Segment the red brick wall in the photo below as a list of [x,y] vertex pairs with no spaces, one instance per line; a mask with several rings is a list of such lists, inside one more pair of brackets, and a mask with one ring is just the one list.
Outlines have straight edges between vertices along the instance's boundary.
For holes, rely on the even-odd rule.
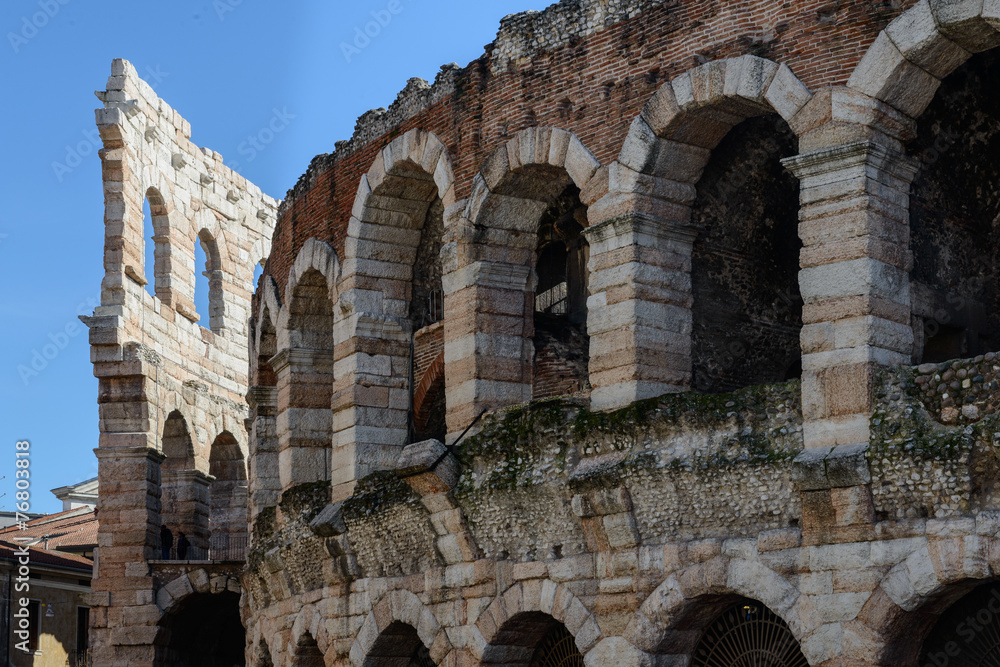
[[659,85],[705,61],[751,53],[786,64],[813,91],[825,86],[843,84],[884,25],[914,2],[792,0],[781,4],[770,0],[734,2],[678,1],[663,3],[631,18],[541,55],[513,71],[491,72],[489,52],[460,72],[456,93],[401,124],[398,129],[354,151],[318,156],[295,188],[289,192],[278,222],[267,270],[282,289],[299,246],[311,236],[330,242],[343,258],[343,241],[360,177],[368,170],[376,155],[392,138],[414,127],[433,132],[446,144],[454,164],[458,199],[469,195],[472,179],[488,154],[519,130],[532,125],[560,127],[574,132],[604,165],[616,158],[630,123]]

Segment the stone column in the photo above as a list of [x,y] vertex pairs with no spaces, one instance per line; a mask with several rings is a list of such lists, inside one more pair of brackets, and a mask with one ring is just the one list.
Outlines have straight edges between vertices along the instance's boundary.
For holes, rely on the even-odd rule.
[[912,345],[909,281],[910,270],[908,193],[918,165],[901,153],[864,139],[799,155],[782,161],[801,181],[800,235],[804,245],[801,255],[800,288],[804,302],[802,331],[804,440],[806,448],[824,448],[868,442],[874,374],[878,368],[910,363]]
[[[332,401],[327,404],[332,411],[333,449],[330,469],[334,500],[341,500],[351,495],[356,481],[375,471],[391,468],[408,439],[410,334],[399,325],[395,318],[355,312],[348,330],[353,332],[350,337],[335,337],[344,342],[337,346]],[[338,329],[348,323],[338,323]]]
[[531,271],[527,265],[514,265],[497,261],[478,260],[446,273],[443,280],[445,297],[445,362],[448,439],[451,443],[481,412],[531,400],[532,395],[533,325],[533,287],[530,283]]
[[277,430],[277,387],[258,386],[250,388],[247,398],[251,413],[247,428],[249,437],[248,480],[248,519],[251,527],[258,514],[265,508],[277,505],[281,490],[278,455],[279,448]]
[[[146,561],[155,558],[160,520],[160,502],[157,492],[160,485],[160,464],[165,457],[154,449],[133,444],[145,438],[145,433],[105,433],[101,433],[101,446],[94,450],[98,459],[101,490],[98,506],[101,522],[98,540],[100,553],[99,567],[95,572],[89,601],[93,609],[91,616],[93,665],[103,667],[119,663],[123,649],[128,652],[131,664],[152,666],[154,658],[154,641],[159,610],[153,602],[154,583]],[[144,623],[145,618],[152,618],[152,624]]]
[[332,440],[331,399],[333,388],[333,351],[293,348],[280,351],[272,358],[271,363],[277,378],[277,416],[279,480],[282,492],[299,484],[330,479],[330,449]]
[[[692,290],[691,285],[691,254],[697,231],[690,225],[690,204],[693,199],[693,186],[640,174],[616,162],[609,169],[611,192],[589,209],[590,227],[584,231],[590,245],[590,297],[588,301],[588,331],[590,338],[591,405],[599,410],[621,407],[634,401],[689,389],[691,377]],[[635,191],[652,191],[663,197],[641,194]]]

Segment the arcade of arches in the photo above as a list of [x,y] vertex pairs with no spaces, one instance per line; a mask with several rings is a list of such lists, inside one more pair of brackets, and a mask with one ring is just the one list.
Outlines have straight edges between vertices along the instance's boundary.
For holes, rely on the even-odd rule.
[[[106,224],[101,306],[88,318],[100,414],[100,558],[90,602],[95,665],[465,666],[912,667],[1000,663],[1000,281],[997,274],[1000,209],[1000,22],[993,2],[913,0],[897,3],[578,1],[504,18],[496,41],[470,67],[444,67],[432,85],[412,80],[390,108],[362,116],[353,137],[317,159],[279,203],[190,141],[190,126],[118,59],[99,108]],[[209,312],[195,312],[196,272],[208,280]]]

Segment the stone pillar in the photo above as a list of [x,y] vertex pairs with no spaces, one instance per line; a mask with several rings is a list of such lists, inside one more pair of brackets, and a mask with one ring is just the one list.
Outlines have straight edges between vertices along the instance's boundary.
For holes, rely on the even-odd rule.
[[293,348],[279,351],[271,361],[277,380],[277,416],[279,477],[282,492],[299,484],[330,479],[331,415],[331,396],[333,388],[333,351]]
[[801,255],[800,288],[804,303],[802,332],[804,441],[807,448],[831,447],[868,442],[874,373],[880,367],[911,363],[911,343],[909,275],[910,270],[908,193],[918,165],[901,153],[864,139],[795,156],[782,161],[801,182],[800,236],[804,245]]
[[160,501],[157,493],[160,483],[160,464],[165,457],[154,449],[130,444],[145,439],[144,433],[101,433],[101,446],[94,450],[98,458],[101,489],[98,506],[101,522],[98,540],[100,553],[99,566],[91,583],[92,593],[89,600],[94,609],[91,615],[93,664],[102,667],[118,664],[123,650],[128,651],[131,665],[152,665],[154,657],[153,643],[157,630],[156,624],[146,625],[143,619],[150,616],[158,620],[159,610],[153,602],[154,581],[145,561],[155,558],[160,520]]
[[448,438],[450,444],[481,412],[531,400],[532,395],[533,326],[534,290],[530,280],[532,273],[527,265],[514,265],[498,261],[478,260],[450,271],[444,276],[445,310],[445,361]]
[[392,318],[360,313],[353,316],[353,336],[345,340],[338,348],[334,371],[336,378],[332,400],[328,405],[332,408],[333,447],[330,477],[335,501],[351,496],[356,481],[375,471],[391,468],[402,449],[408,441],[410,335]]
[[[584,231],[590,245],[590,297],[588,301],[588,332],[590,336],[590,358],[591,404],[596,409],[617,408],[638,400],[689,389],[691,377],[691,338],[692,326],[691,255],[696,232],[690,225],[690,206],[647,196],[612,194],[595,204],[590,210],[591,226]],[[611,166],[612,182],[620,179],[615,172],[630,171],[616,163]],[[645,180],[665,181],[643,176]]]
[[277,506],[281,490],[278,455],[279,449],[277,430],[277,387],[258,386],[250,388],[247,398],[251,413],[247,426],[249,438],[248,481],[248,518],[250,526],[263,508]]

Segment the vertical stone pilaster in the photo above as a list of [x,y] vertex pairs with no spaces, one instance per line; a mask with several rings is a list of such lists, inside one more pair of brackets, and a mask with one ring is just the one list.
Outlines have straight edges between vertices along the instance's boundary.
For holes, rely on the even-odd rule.
[[278,456],[279,448],[277,430],[277,387],[257,386],[250,389],[248,393],[248,401],[251,413],[247,428],[249,437],[248,478],[248,518],[250,526],[262,509],[277,505],[281,490]]
[[893,150],[868,141],[857,141],[792,157],[782,161],[801,181],[800,235],[804,244],[801,256],[800,289],[804,301],[802,334],[804,439],[806,447],[828,447],[868,442],[874,373],[877,368],[910,363],[912,343],[910,320],[908,192],[917,167],[912,160]]
[[331,405],[332,410],[333,448],[330,478],[336,501],[352,494],[355,482],[373,472],[393,467],[397,455],[408,442],[410,336],[393,318],[379,317],[368,314],[357,314],[352,322],[354,335],[338,347],[334,368],[335,380]]
[[271,361],[277,380],[277,410],[276,425],[278,436],[278,460],[280,488],[284,491],[298,484],[330,479],[331,412],[330,408],[333,385],[333,351],[293,348],[279,351]]
[[530,267],[497,261],[480,260],[471,262],[446,274],[444,278],[445,306],[445,363],[449,440],[453,441],[481,412],[530,400],[532,395],[531,365],[533,357],[532,326],[534,301]]
[[639,400],[690,388],[692,363],[691,353],[692,315],[691,255],[697,231],[691,224],[691,207],[695,192],[693,184],[640,173],[616,161],[609,166],[609,192],[588,208],[589,227],[584,231],[590,245],[588,319],[588,332],[591,342],[590,357],[591,403],[595,409],[617,408]]

